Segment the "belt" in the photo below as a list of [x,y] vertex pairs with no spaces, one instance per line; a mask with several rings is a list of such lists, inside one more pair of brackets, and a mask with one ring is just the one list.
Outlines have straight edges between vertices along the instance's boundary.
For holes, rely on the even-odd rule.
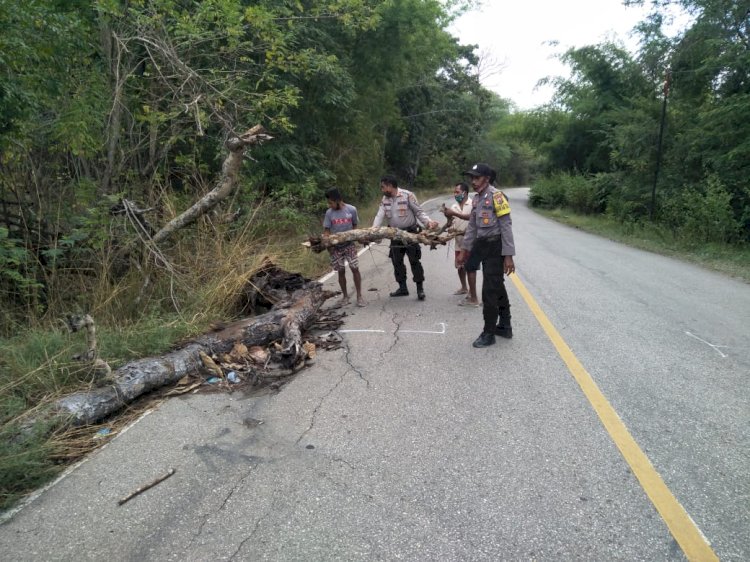
[[481,238],[477,238],[476,240],[476,244],[488,244],[501,243],[502,239],[503,238],[499,235],[495,235],[497,236],[492,236]]

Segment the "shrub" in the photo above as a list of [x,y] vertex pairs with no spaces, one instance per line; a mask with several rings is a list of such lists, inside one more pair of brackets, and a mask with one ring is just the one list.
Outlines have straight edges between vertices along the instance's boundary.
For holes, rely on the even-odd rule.
[[[740,223],[736,220],[731,204],[731,195],[714,175],[708,178],[705,185],[683,190],[676,199],[663,207],[661,219],[668,223],[681,239],[693,243],[718,242],[734,243],[738,240],[741,228]],[[699,189],[704,186],[704,190]]]
[[532,206],[551,208],[568,207],[577,212],[585,214],[589,214],[600,211],[603,206],[598,183],[579,174],[560,173],[555,175],[538,180],[531,188],[530,199]]
[[619,174],[606,174],[607,177],[601,177],[596,180],[602,191],[603,204],[606,209],[606,214],[616,220],[624,223],[626,222],[639,223],[650,216],[651,193],[649,187],[635,183],[633,179]]
[[565,183],[566,197],[568,206],[578,213],[587,214],[592,214],[598,210],[599,204],[596,184],[591,180],[579,175],[569,175]]
[[529,201],[532,206],[547,208],[556,208],[565,206],[567,202],[565,188],[565,182],[560,179],[567,174],[560,174],[555,176],[542,178],[536,181],[532,186],[530,190]]

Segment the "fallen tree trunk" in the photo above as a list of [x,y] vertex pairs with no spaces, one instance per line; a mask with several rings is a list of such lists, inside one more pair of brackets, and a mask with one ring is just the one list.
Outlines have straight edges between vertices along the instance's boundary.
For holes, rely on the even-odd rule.
[[115,381],[111,385],[73,394],[58,400],[53,404],[51,416],[76,426],[91,424],[115,412],[143,394],[162,386],[175,383],[185,376],[199,372],[203,366],[200,354],[226,354],[238,341],[246,346],[264,346],[281,339],[281,351],[274,357],[289,374],[304,363],[306,353],[302,340],[302,332],[313,324],[322,304],[335,293],[324,291],[319,283],[311,282],[304,287],[296,291],[285,301],[274,306],[272,310],[262,315],[233,323],[216,332],[202,336],[183,348],[159,357],[136,360],[117,369],[111,374]]
[[419,233],[412,233],[392,227],[372,227],[364,229],[355,229],[344,232],[327,235],[311,236],[303,245],[318,253],[332,246],[346,242],[359,242],[364,244],[386,239],[396,240],[403,243],[415,243],[422,244],[434,249],[439,245],[444,245],[458,234],[450,231],[440,232],[425,230]]

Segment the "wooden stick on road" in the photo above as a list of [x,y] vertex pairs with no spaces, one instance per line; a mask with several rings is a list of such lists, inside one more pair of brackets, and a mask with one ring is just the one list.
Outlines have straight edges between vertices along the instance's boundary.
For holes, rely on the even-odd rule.
[[120,506],[134,497],[149,489],[170,477],[175,473],[175,468],[170,468],[168,472],[151,482],[140,487],[133,492],[117,501]]

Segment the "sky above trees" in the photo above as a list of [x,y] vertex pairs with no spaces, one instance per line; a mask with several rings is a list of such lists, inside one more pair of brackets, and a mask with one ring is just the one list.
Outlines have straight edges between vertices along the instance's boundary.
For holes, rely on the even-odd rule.
[[[618,39],[633,53],[637,48],[638,40],[631,32],[634,26],[645,18],[649,11],[649,6],[624,6],[621,0],[569,0],[565,2],[550,2],[546,0],[526,0],[522,1],[494,0],[462,16],[451,26],[450,31],[465,44],[478,44],[484,60],[481,79],[484,86],[516,104],[519,109],[530,109],[548,102],[555,90],[552,85],[537,87],[537,82],[547,76],[568,76],[567,68],[555,57],[569,48],[595,44],[608,40]],[[685,17],[677,17],[674,29],[682,29],[686,22]]]

